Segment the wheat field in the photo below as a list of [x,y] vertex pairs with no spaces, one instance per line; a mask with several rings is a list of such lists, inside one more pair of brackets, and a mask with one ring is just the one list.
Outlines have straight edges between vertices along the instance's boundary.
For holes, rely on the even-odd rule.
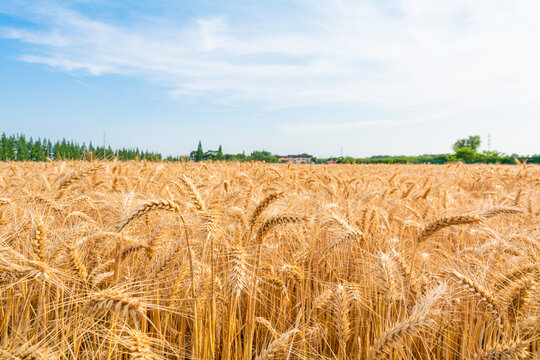
[[156,163],[152,162],[100,162],[0,163],[0,359],[468,359],[538,359],[540,355],[540,243],[540,167],[522,164],[512,166],[490,165],[296,165],[249,163]]

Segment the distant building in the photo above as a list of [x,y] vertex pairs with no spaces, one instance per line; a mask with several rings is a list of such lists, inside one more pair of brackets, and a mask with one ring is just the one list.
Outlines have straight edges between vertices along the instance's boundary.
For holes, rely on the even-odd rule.
[[281,157],[278,159],[278,163],[288,163],[289,161],[290,160],[286,157]]
[[313,156],[308,154],[302,154],[298,155],[286,155],[288,156],[280,159],[281,162],[281,159],[286,159],[288,163],[299,164],[309,164],[313,163]]

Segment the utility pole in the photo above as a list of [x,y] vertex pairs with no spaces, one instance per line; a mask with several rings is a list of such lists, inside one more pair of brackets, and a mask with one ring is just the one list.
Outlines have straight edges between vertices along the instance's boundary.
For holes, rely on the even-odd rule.
[[492,134],[488,133],[488,151],[491,151],[491,135]]
[[106,153],[106,134],[104,131],[103,136],[103,158],[105,161]]

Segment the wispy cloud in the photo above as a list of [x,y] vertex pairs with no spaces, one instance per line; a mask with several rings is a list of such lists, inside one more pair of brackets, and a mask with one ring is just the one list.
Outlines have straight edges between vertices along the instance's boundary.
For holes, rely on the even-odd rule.
[[[399,0],[392,2],[335,0],[326,2],[304,1],[295,3],[306,14],[281,20],[279,11],[267,13],[265,19],[253,25],[246,14],[223,10],[223,14],[200,15],[177,22],[165,17],[148,19],[141,14],[142,23],[100,20],[90,15],[47,2],[19,9],[13,5],[0,10],[39,25],[33,28],[3,27],[0,36],[30,44],[31,48],[19,57],[22,61],[44,64],[60,70],[91,75],[118,74],[137,77],[163,86],[173,96],[194,96],[231,104],[256,103],[280,107],[328,104],[371,104],[388,107],[427,105],[450,109],[455,106],[525,102],[536,101],[540,95],[540,72],[537,65],[540,61],[540,52],[535,44],[540,36],[540,24],[537,19],[540,3],[533,1],[498,0],[490,1]],[[319,125],[312,129],[344,128],[388,124],[376,120],[333,125]],[[281,128],[289,132],[299,131],[302,125]]]
[[393,127],[398,126],[418,123],[426,121],[426,119],[418,119],[414,120],[365,120],[353,122],[318,124],[285,125],[278,128],[282,131],[294,135],[309,135],[321,133],[325,133],[339,131],[355,130],[360,128],[371,127],[386,127],[391,126]]

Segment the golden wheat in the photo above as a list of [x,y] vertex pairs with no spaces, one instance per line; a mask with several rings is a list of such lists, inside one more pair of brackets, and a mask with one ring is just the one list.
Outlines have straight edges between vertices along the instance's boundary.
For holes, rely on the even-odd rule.
[[0,359],[218,359],[223,360],[250,359],[436,359],[524,359],[540,356],[540,268],[540,212],[540,167],[529,165],[395,165],[289,165],[254,163],[197,163],[107,162],[97,163],[52,161],[45,163],[0,163]]

